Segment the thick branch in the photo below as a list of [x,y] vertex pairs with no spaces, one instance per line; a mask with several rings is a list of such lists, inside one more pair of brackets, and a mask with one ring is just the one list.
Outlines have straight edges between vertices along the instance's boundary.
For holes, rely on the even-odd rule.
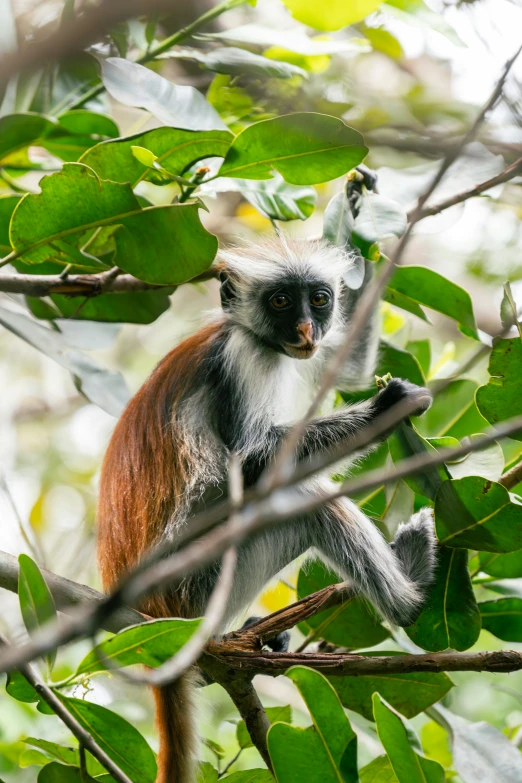
[[[95,296],[105,293],[127,293],[170,288],[175,288],[175,286],[152,284],[128,274],[122,274],[114,278],[105,273],[101,275],[70,275],[64,279],[57,275],[0,275],[0,291],[37,297],[43,297],[52,294],[63,294],[71,297],[80,296]],[[201,282],[211,279],[215,276],[214,269],[209,270],[188,281],[192,283]]]
[[[133,783],[130,779],[99,746],[90,734],[67,709],[55,693],[37,674],[28,663],[19,667],[19,672],[62,721],[77,739],[82,747],[89,751],[112,776],[118,783]],[[6,639],[0,633],[0,646],[10,646]]]
[[[68,614],[76,614],[79,607],[91,607],[104,601],[106,597],[94,589],[59,576],[47,570],[42,568],[41,571],[52,594],[57,608]],[[19,565],[16,557],[0,550],[0,587],[17,594],[18,588]],[[143,615],[127,606],[119,609],[104,622],[103,628],[108,631],[116,633],[126,627],[145,621]]]
[[515,487],[518,483],[522,482],[522,462],[515,465],[499,478],[498,483],[502,484],[506,489],[510,490]]
[[522,670],[522,653],[511,650],[490,651],[475,653],[430,653],[415,655],[387,656],[366,656],[348,653],[330,653],[320,654],[298,653],[275,653],[266,651],[254,652],[228,652],[227,645],[213,642],[209,646],[209,652],[224,666],[228,667],[230,679],[234,676],[234,671],[239,671],[250,676],[261,674],[278,676],[294,665],[303,665],[328,675],[343,676],[378,676],[421,672],[484,671],[503,673]]
[[[435,215],[450,207],[463,202],[473,197],[480,195],[484,192],[498,185],[509,181],[522,172],[522,158],[519,159],[504,169],[502,172],[486,181],[442,201],[435,205],[423,208],[420,213],[419,220],[429,216]],[[412,213],[408,213],[408,219],[411,219]]]

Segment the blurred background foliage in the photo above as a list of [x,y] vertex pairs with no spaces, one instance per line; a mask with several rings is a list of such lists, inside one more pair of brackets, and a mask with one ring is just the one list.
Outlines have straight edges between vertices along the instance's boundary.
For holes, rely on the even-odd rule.
[[[194,39],[152,67],[176,84],[197,86],[235,133],[251,122],[295,111],[317,111],[340,117],[363,134],[371,152],[365,162],[378,173],[380,192],[411,208],[450,142],[465,130],[490,92],[506,60],[521,42],[522,6],[509,0],[391,0],[373,3],[372,12],[353,21],[345,14],[351,2],[309,5],[295,0],[259,0],[256,8],[246,4],[225,14]],[[94,514],[99,468],[115,419],[80,396],[68,372],[4,329],[0,333],[1,424],[0,485],[0,548],[15,554],[25,550],[55,573],[97,587]],[[417,227],[405,261],[434,269],[470,291],[479,328],[492,336],[499,332],[503,281],[510,279],[515,299],[522,299],[522,255],[520,177],[424,221]],[[206,313],[219,304],[217,283],[213,281],[179,288],[172,296],[169,308],[151,324],[110,324],[61,319],[58,325],[70,344],[85,350],[102,365],[121,372],[130,390],[134,392],[164,354],[203,323]],[[515,65],[505,96],[436,193],[435,202],[487,179],[522,155],[522,61]],[[444,706],[472,721],[486,720],[519,745],[522,741],[522,673],[508,676],[458,673],[451,676],[456,685],[443,699]],[[0,776],[8,783],[36,780],[35,753],[22,739],[33,736],[66,744],[70,737],[62,724],[10,697],[0,692]],[[431,358],[422,365],[429,380],[448,376],[474,347],[451,320],[430,312],[435,328],[386,302],[383,306],[383,337],[400,349],[430,338]],[[269,221],[243,194],[233,191],[204,199],[210,211],[201,219],[223,244],[239,237],[253,239],[273,230]],[[237,752],[236,712],[224,691],[214,684],[200,691],[198,698],[201,733],[210,740],[201,755],[213,763],[223,748],[226,763]],[[98,73],[93,59],[85,56],[66,68],[44,67],[37,85],[28,85],[23,110],[50,111],[52,99],[66,109],[71,86],[89,83]],[[0,44],[6,52],[12,46],[14,18],[18,36],[41,36],[54,27],[64,5],[58,1],[0,0]],[[124,24],[100,46],[120,57],[145,48],[159,35],[168,34],[212,6],[212,0],[180,4],[171,19]],[[204,40],[240,46],[295,67],[287,78],[260,76],[255,72],[214,73],[201,55]],[[124,715],[156,748],[150,695],[117,680],[104,678],[91,681],[96,701]],[[41,175],[62,167],[50,145],[30,147],[3,168],[0,192],[35,190]],[[105,94],[92,100],[86,107],[111,116],[124,136],[161,126],[154,114],[121,104]],[[320,236],[324,208],[342,181],[316,186],[316,202],[308,193],[302,203],[303,219],[284,224],[290,235]],[[296,725],[308,725],[305,703],[287,679],[258,677],[255,683],[266,705],[292,705]],[[452,770],[446,731],[423,713],[413,720],[427,755]],[[298,564],[261,596],[256,610],[266,614],[296,599]],[[392,494],[360,501],[393,528],[406,514],[401,482]],[[358,737],[362,765],[383,753],[374,724],[357,712],[348,712]],[[25,636],[16,597],[3,591],[0,623],[18,643]],[[83,643],[59,652],[56,676],[67,677],[89,645]],[[177,187],[143,183],[142,195],[157,204],[168,203]],[[399,650],[411,644],[403,632],[395,639],[375,629],[375,649]],[[502,641],[483,629],[471,650],[522,647]],[[233,770],[259,766],[257,750],[246,747]],[[522,444],[512,440],[502,445],[506,466],[520,458]],[[488,380],[486,359],[465,376],[482,384]],[[475,413],[472,385],[458,415]],[[452,418],[450,400],[444,432],[459,436]],[[313,628],[294,629],[295,646]],[[2,294],[3,305],[16,308],[17,297]],[[484,587],[478,589],[481,600],[497,597]],[[1,114],[13,111],[5,94]],[[522,583],[512,580],[511,591],[522,590]],[[447,779],[460,780],[451,770]]]

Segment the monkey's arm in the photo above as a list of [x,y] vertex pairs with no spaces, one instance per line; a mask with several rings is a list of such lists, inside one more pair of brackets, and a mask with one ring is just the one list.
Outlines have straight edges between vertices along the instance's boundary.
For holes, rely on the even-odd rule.
[[[367,388],[371,385],[377,362],[379,344],[380,322],[379,308],[377,307],[362,330],[351,349],[350,356],[341,371],[337,383],[338,388],[353,390]],[[348,328],[358,303],[373,279],[374,271],[374,263],[365,260],[365,276],[361,286],[358,290],[344,289],[342,296],[342,310]]]
[[[297,460],[301,461],[320,453],[326,452],[344,440],[349,448],[349,443],[367,426],[399,402],[409,399],[415,415],[420,415],[428,409],[431,403],[431,392],[426,388],[420,387],[398,378],[392,378],[384,389],[369,400],[339,409],[328,415],[312,421],[307,425],[297,449]],[[289,427],[273,425],[265,435],[262,446],[248,454],[244,462],[244,474],[247,485],[254,484],[264,469],[274,456],[282,441],[288,432]],[[390,433],[386,431],[376,440],[382,440]]]

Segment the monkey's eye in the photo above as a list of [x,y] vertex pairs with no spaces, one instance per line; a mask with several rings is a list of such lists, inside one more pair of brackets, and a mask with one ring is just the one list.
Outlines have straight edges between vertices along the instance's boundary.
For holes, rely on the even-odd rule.
[[270,304],[276,309],[282,309],[287,308],[290,304],[290,300],[286,295],[282,294],[276,294],[270,298]]
[[310,300],[312,306],[317,307],[323,307],[329,304],[330,300],[330,297],[328,293],[324,291],[316,291],[312,296]]

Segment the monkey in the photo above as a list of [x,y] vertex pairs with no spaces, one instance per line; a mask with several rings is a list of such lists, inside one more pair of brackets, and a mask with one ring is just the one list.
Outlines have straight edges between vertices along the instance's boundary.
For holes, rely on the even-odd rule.
[[[328,362],[342,340],[358,299],[371,280],[370,261],[362,288],[352,292],[343,281],[354,256],[322,240],[292,240],[283,237],[220,251],[221,310],[215,319],[168,353],[129,403],[114,429],[103,463],[98,502],[98,558],[104,588],[108,590],[155,546],[167,543],[176,549],[176,540],[197,511],[210,506],[226,494],[228,460],[233,452],[241,461],[245,488],[253,487],[273,460],[291,425],[306,412]],[[431,509],[422,509],[401,525],[391,546],[358,506],[344,496],[250,538],[240,545],[234,584],[226,610],[226,625],[238,617],[276,574],[301,555],[313,551],[365,596],[389,622],[403,627],[412,623],[423,607],[435,569],[436,545]],[[296,448],[296,462],[309,460],[343,442],[348,446],[361,430],[401,400],[408,399],[417,415],[427,411],[432,399],[429,390],[396,377],[370,399],[331,410],[309,421]],[[194,776],[193,682],[188,675],[154,693],[160,738],[157,783],[192,783]],[[201,617],[219,573],[218,562],[190,575],[164,593],[146,599],[140,609],[154,617]],[[339,388],[367,388],[378,356],[379,314],[375,313],[357,341],[338,381]],[[303,492],[313,494],[332,485],[326,474],[306,480]],[[349,454],[355,460],[365,451]]]

